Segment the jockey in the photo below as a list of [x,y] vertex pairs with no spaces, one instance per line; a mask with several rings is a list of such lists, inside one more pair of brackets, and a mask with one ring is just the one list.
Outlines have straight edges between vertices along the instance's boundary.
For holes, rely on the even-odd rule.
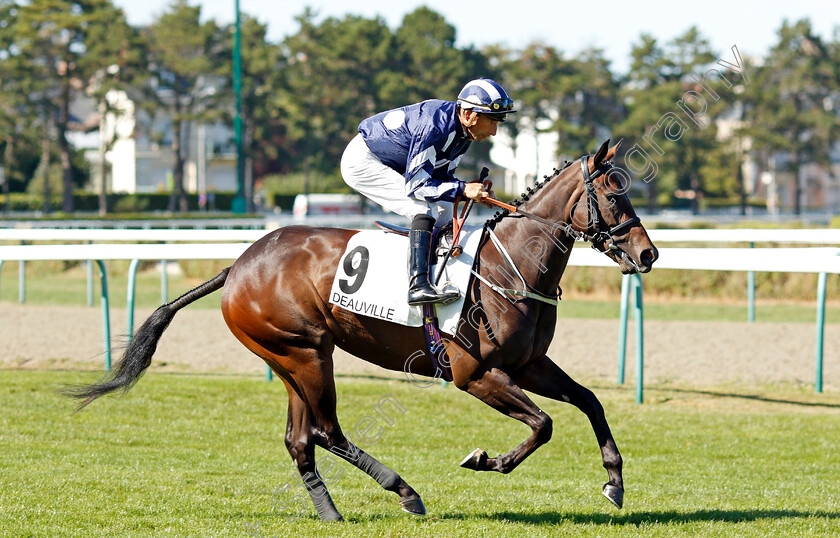
[[515,111],[513,101],[501,86],[492,80],[483,78],[468,82],[458,95],[457,102],[433,99],[376,114],[360,122],[357,136],[348,144],[341,161],[341,172],[346,184],[386,209],[411,218],[408,304],[415,305],[452,302],[461,295],[454,289],[439,291],[429,282],[429,263],[432,229],[436,222],[440,227],[452,219],[453,203],[458,195],[480,202],[489,196],[480,183],[466,183],[453,176],[461,157],[473,141],[481,142],[496,134],[498,123],[505,121],[506,115]]

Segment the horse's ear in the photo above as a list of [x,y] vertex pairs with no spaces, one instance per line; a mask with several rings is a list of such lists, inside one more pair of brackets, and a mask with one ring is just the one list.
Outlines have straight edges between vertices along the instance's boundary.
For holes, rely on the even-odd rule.
[[605,160],[609,161],[613,160],[623,140],[623,139],[618,141],[615,145],[611,147],[607,153]]
[[604,160],[607,155],[610,140],[608,138],[600,147],[597,151],[591,162],[592,162],[591,167],[592,170],[597,169]]

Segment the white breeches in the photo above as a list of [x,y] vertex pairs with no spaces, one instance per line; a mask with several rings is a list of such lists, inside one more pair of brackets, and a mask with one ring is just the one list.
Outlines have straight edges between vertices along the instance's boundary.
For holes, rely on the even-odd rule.
[[441,226],[452,219],[453,204],[449,202],[430,203],[412,198],[406,195],[406,181],[404,176],[381,162],[377,156],[367,147],[361,134],[357,134],[348,145],[343,154],[340,167],[343,178],[350,187],[388,210],[409,218],[422,214],[428,215],[436,219],[436,225]]

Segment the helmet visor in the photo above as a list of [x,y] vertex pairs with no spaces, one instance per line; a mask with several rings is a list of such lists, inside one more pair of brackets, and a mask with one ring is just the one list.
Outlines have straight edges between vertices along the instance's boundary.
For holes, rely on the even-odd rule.
[[514,103],[512,99],[508,98],[501,98],[493,100],[490,104],[485,104],[474,102],[468,99],[460,99],[460,101],[467,103],[478,112],[482,112],[494,114],[498,114],[502,116],[506,113],[513,112]]

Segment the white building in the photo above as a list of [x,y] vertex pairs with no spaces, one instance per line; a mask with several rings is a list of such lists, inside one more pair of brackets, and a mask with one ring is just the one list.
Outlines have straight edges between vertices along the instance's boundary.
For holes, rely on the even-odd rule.
[[[92,190],[98,191],[101,184],[99,162],[103,150],[113,140],[111,147],[104,154],[111,171],[108,191],[119,193],[134,193],[166,191],[172,189],[172,173],[174,161],[172,150],[172,132],[169,118],[151,118],[143,110],[138,110],[124,91],[111,91],[107,97],[110,107],[117,111],[107,113],[100,120],[100,130],[92,136],[74,132],[72,140],[74,147],[86,149],[86,157],[91,164]],[[196,193],[219,191],[235,191],[237,187],[236,166],[236,153],[231,130],[221,123],[201,124],[193,122],[187,125],[182,134],[182,146],[185,150],[184,188],[187,192]]]

